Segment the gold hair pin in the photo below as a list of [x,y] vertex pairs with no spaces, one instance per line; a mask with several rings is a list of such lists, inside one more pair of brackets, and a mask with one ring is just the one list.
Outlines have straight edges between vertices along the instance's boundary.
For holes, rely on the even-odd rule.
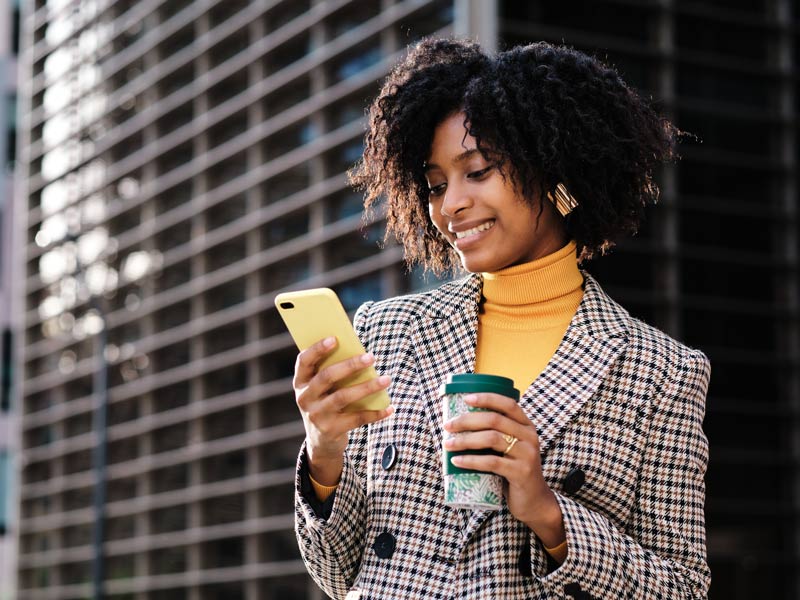
[[547,195],[548,199],[553,203],[560,214],[565,217],[575,209],[578,205],[577,201],[567,190],[563,183],[558,183],[555,188],[555,193],[548,192]]

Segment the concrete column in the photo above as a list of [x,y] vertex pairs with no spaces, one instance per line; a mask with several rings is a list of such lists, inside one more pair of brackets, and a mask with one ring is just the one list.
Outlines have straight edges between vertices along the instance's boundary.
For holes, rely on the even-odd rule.
[[[779,103],[780,114],[783,124],[780,128],[780,156],[784,174],[780,202],[782,217],[776,224],[774,256],[782,258],[797,270],[799,244],[797,227],[787,227],[787,223],[798,223],[798,191],[796,150],[798,141],[795,127],[791,126],[797,117],[796,108],[796,94],[793,74],[798,65],[794,63],[795,44],[792,26],[792,2],[788,0],[773,0],[773,17],[779,28],[774,40],[774,49],[773,63],[779,67],[781,75]],[[795,424],[800,423],[800,324],[800,284],[795,277],[778,276],[775,281],[777,298],[784,298],[789,315],[780,323],[778,332],[779,348],[791,366],[787,371],[784,390]],[[790,449],[793,464],[800,464],[800,428],[795,427],[791,434]],[[794,565],[800,563],[800,527],[795,527],[791,561]],[[793,469],[794,479],[792,483],[792,502],[795,507],[800,501],[800,473]],[[795,568],[792,586],[795,592],[789,596],[800,597],[800,572]]]
[[[680,268],[677,257],[679,244],[680,218],[678,203],[678,175],[676,165],[669,164],[664,166],[661,181],[661,213],[656,236],[664,249],[663,258],[655,261],[657,271],[654,275],[654,289],[658,291],[664,302],[656,307],[657,324],[672,335],[680,338],[682,326],[679,302],[680,295]],[[661,0],[658,15],[654,22],[651,35],[659,54],[659,65],[656,86],[656,96],[664,105],[664,116],[674,120],[675,84],[674,47],[674,14],[672,10],[672,0]]]
[[454,9],[454,32],[457,37],[468,37],[478,42],[489,52],[495,52],[498,46],[499,26],[498,12],[499,8],[497,0],[455,0]]

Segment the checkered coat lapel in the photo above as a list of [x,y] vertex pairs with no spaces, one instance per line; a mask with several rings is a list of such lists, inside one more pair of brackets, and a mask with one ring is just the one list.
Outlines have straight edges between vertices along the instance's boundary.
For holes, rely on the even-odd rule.
[[524,393],[520,401],[521,405],[537,427],[542,455],[546,456],[547,450],[569,424],[583,405],[595,392],[606,377],[617,356],[625,348],[628,314],[606,296],[592,277],[585,274],[584,296],[557,350],[543,371]]
[[[520,404],[537,428],[543,460],[549,448],[603,381],[615,359],[625,346],[628,314],[605,295],[592,277],[585,274],[585,289],[582,301],[554,355],[540,375],[522,394]],[[461,282],[440,288],[433,296],[413,336],[421,387],[433,439],[442,440],[442,410],[438,388],[450,373],[474,372],[479,304],[481,298],[482,278],[478,275],[472,275]],[[468,539],[494,511],[473,511],[463,535]]]
[[430,303],[424,310],[412,335],[420,386],[430,429],[435,440],[441,440],[443,436],[442,423],[442,412],[439,389],[449,374],[473,372],[475,362],[478,310],[481,292],[481,279],[477,275],[441,288],[434,293]]

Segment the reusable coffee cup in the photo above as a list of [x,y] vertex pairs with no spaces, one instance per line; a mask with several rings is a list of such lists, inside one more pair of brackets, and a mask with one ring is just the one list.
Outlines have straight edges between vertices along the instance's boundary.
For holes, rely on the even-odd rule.
[[[445,504],[451,507],[484,510],[497,510],[501,508],[503,496],[503,478],[492,473],[460,468],[452,464],[450,459],[454,456],[469,454],[501,454],[489,449],[481,450],[448,451],[443,448],[443,468],[445,499]],[[470,406],[463,399],[468,393],[491,392],[506,396],[518,401],[520,394],[514,386],[514,381],[506,377],[484,374],[464,373],[450,375],[440,388],[440,393],[443,405],[443,416],[446,421],[469,412],[482,412],[488,410]],[[444,441],[460,434],[444,432]]]

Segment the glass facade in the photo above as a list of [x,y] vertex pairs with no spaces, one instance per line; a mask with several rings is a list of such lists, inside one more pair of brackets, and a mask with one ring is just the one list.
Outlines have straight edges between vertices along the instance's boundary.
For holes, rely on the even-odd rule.
[[[109,599],[322,598],[306,574],[293,539],[292,492],[296,452],[303,436],[290,381],[296,352],[272,306],[276,292],[301,287],[333,287],[350,311],[363,301],[432,287],[436,281],[405,272],[397,246],[378,247],[381,223],[362,228],[359,196],[347,188],[344,173],[360,155],[364,108],[407,45],[425,34],[453,32],[453,0],[225,0],[33,0],[22,4],[22,65],[29,83],[20,99],[21,174],[24,178],[23,311],[20,321],[19,395],[24,465],[20,487],[19,600],[84,598],[91,594],[94,393],[95,343],[101,330],[108,333],[108,487],[105,554]],[[542,39],[567,43],[606,58],[692,137],[682,147],[682,160],[659,173],[663,196],[639,235],[588,268],[630,312],[709,354],[713,368],[706,424],[711,446],[707,507],[713,598],[796,598],[800,592],[797,532],[800,383],[797,188],[797,5],[787,0],[583,0],[523,2],[497,0],[500,47]]]
[[800,297],[798,272],[797,110],[799,106],[795,80],[800,66],[795,29],[800,19],[797,3],[779,0],[685,1],[574,0],[567,2],[500,2],[500,37],[508,45],[542,39],[555,42],[564,40],[615,65],[629,83],[651,96],[679,128],[695,136],[683,142],[680,161],[661,172],[662,199],[639,235],[590,267],[607,290],[635,315],[708,354],[713,366],[705,424],[711,456],[707,479],[708,549],[713,576],[710,598],[796,598],[800,592],[798,548],[798,416],[800,412]]
[[[357,197],[346,187],[344,171],[360,156],[364,105],[409,42],[427,33],[451,31],[452,5],[441,0],[374,1],[166,2],[35,0],[22,43],[32,80],[22,119],[27,144],[24,350],[21,393],[25,465],[22,472],[19,598],[83,598],[91,594],[94,473],[92,469],[95,348],[98,332],[106,322],[109,396],[105,565],[108,598],[246,598],[256,600],[321,597],[306,573],[294,541],[292,507],[293,465],[303,435],[291,387],[295,351],[272,306],[276,292],[294,287],[333,286],[351,311],[366,299],[406,292],[398,248],[379,249],[380,226],[362,227]],[[128,275],[132,259],[157,256],[155,268]]]

